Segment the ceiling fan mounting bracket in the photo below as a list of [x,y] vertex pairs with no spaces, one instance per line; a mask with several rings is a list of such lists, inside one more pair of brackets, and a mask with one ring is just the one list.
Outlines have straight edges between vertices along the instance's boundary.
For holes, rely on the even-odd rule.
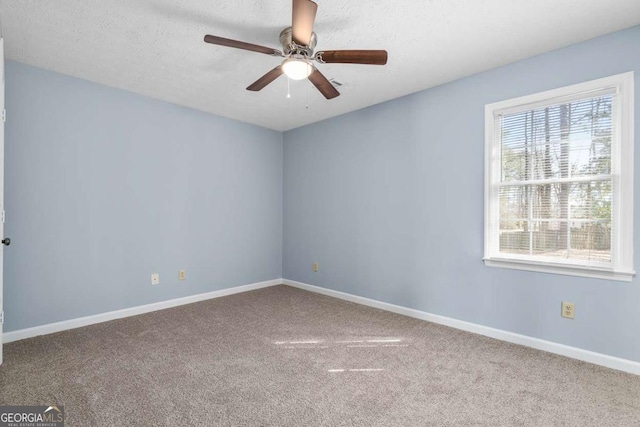
[[310,41],[308,46],[299,45],[293,41],[292,32],[292,27],[287,27],[281,31],[279,39],[283,49],[285,55],[289,55],[293,54],[302,55],[311,58],[313,55],[313,51],[317,43],[317,38],[315,33],[312,33],[311,36]]

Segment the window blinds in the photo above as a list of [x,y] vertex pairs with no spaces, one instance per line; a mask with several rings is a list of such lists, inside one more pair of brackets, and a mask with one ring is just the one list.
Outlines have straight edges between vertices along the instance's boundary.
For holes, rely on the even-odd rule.
[[612,258],[612,198],[615,182],[612,172],[612,139],[616,130],[612,117],[615,93],[613,89],[604,93],[590,94],[581,98],[515,111],[503,112],[495,117],[500,145],[500,178],[493,196],[499,198],[499,240],[499,253],[556,260],[565,260],[586,265],[610,263]]

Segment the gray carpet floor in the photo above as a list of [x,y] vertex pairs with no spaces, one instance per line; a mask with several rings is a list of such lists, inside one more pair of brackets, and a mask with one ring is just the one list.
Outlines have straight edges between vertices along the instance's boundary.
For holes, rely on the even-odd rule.
[[640,377],[355,304],[285,286],[277,286],[16,342],[5,345],[5,363],[0,369],[0,404],[65,405],[68,426],[457,426],[474,425],[505,426],[640,426]]

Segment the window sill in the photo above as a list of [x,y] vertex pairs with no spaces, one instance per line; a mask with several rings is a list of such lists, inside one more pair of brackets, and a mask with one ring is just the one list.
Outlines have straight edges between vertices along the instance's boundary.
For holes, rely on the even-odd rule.
[[540,263],[528,261],[508,259],[490,258],[485,258],[484,262],[486,266],[530,271],[547,273],[565,275],[612,280],[630,282],[635,275],[635,271],[617,271],[610,269],[603,269],[577,266],[553,264],[549,263]]

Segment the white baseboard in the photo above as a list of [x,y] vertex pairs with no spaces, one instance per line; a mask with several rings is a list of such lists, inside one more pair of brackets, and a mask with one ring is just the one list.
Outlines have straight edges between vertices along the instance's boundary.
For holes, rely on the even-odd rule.
[[286,285],[356,303],[439,324],[509,342],[591,363],[634,374],[640,375],[640,363],[635,361],[615,357],[528,336],[480,325],[422,311],[396,305],[337,291],[291,280],[283,279],[282,283]]
[[276,279],[267,281],[234,287],[190,296],[139,306],[68,320],[24,329],[3,333],[3,342],[7,343],[37,336],[49,334],[94,324],[169,308],[201,301],[230,295],[259,289],[276,285],[282,284],[282,279]]
[[44,335],[113,320],[206,300],[259,289],[282,284],[313,292],[423,320],[490,337],[500,340],[533,348],[630,373],[640,375],[640,363],[633,361],[540,339],[425,312],[325,288],[286,279],[275,279],[267,281],[229,288],[150,304],[113,311],[9,332],[3,333],[3,342],[7,343],[37,336]]

